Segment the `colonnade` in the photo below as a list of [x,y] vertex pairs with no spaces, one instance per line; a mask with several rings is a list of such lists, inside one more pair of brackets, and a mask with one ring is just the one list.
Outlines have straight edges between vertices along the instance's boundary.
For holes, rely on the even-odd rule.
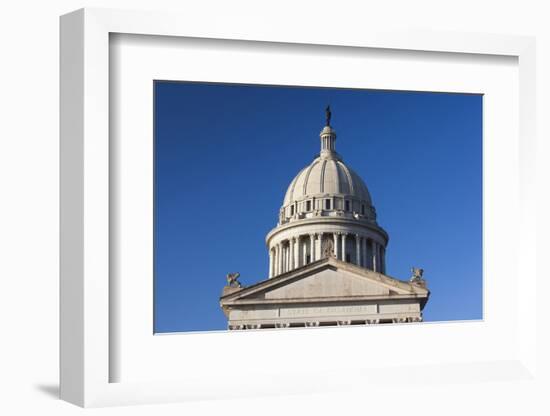
[[383,245],[371,238],[360,234],[344,233],[340,232],[332,233],[320,232],[293,237],[282,241],[272,247],[269,253],[269,277],[273,277],[295,269],[312,262],[319,260],[323,257],[323,246],[332,238],[334,255],[339,260],[349,262],[378,272],[385,273],[385,249]]

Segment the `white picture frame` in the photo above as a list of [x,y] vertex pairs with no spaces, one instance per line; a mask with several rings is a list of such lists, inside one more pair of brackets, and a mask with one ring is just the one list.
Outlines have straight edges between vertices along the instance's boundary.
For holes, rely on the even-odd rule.
[[[95,9],[82,9],[61,18],[61,350],[61,398],[84,407],[191,400],[195,399],[292,393],[328,392],[351,388],[372,388],[375,382],[390,383],[394,377],[405,381],[400,389],[409,390],[413,379],[428,383],[436,380],[450,383],[456,380],[478,383],[485,379],[515,381],[536,380],[536,304],[535,299],[536,275],[534,252],[536,224],[530,178],[534,176],[535,52],[534,39],[527,37],[462,33],[384,32],[375,29],[332,32],[313,25],[306,30],[281,30],[277,25],[251,25],[235,33],[231,22],[219,21],[208,27],[173,14]],[[116,219],[112,217],[113,186],[111,176],[117,167],[110,148],[110,84],[109,59],[111,34],[120,34],[182,38],[223,39],[227,42],[274,42],[281,45],[330,45],[333,49],[344,48],[421,51],[446,55],[467,54],[474,60],[477,55],[498,55],[516,58],[519,71],[519,156],[517,170],[513,170],[511,180],[518,184],[514,212],[519,216],[519,227],[511,232],[515,242],[513,252],[518,262],[508,271],[511,284],[516,283],[521,269],[522,285],[513,295],[517,305],[509,315],[514,324],[513,347],[505,348],[492,360],[488,358],[488,351],[454,362],[444,355],[407,366],[406,361],[386,355],[378,368],[371,363],[352,368],[349,361],[316,370],[315,365],[301,367],[295,362],[296,374],[285,368],[278,373],[274,370],[254,371],[255,360],[239,365],[242,377],[234,376],[243,390],[237,392],[227,388],[227,380],[212,377],[214,369],[189,368],[189,374],[182,375],[181,369],[171,376],[147,371],[142,378],[113,376],[112,368],[122,359],[112,345],[119,328],[112,322],[117,307],[113,293],[120,289],[109,278],[113,273],[112,228]],[[349,328],[344,336],[340,328],[320,331],[299,331],[234,334],[211,333],[204,342],[214,344],[222,352],[227,339],[246,336],[246,343],[291,342],[325,342],[330,338],[346,336],[352,343],[359,335],[356,329]],[[426,337],[438,335],[427,326],[394,326],[389,334],[384,327],[368,335],[373,342],[410,335],[422,327]],[[486,333],[483,323],[475,322],[449,329],[458,338]],[[157,336],[155,343],[170,344],[176,342],[175,336]],[[184,353],[179,344],[164,351]],[[358,350],[350,350],[351,359],[360,357]],[[189,342],[190,338],[181,334],[178,343]],[[495,295],[495,286],[484,287]],[[132,347],[140,353],[141,343]],[[495,326],[504,324],[496,319]]]

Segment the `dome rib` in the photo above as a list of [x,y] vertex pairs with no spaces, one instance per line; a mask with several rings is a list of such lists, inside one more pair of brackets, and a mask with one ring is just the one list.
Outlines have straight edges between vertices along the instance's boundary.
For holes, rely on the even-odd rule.
[[337,162],[333,160],[332,163],[334,165],[334,169],[336,178],[336,193],[343,193],[342,190],[342,185],[341,187],[342,181],[340,175],[340,170],[339,170]]
[[349,186],[349,192],[350,194],[354,194],[355,190],[354,184],[349,170],[346,165],[340,162],[338,162],[344,171],[345,174],[348,180]]
[[324,193],[324,182],[325,172],[327,161],[328,160],[324,160],[322,166],[321,166],[320,185],[320,193]]
[[318,164],[319,160],[317,158],[309,167],[309,168],[306,173],[306,175],[304,181],[303,190],[302,195],[306,195],[308,194],[307,190],[309,178],[310,174],[314,167]]
[[300,178],[301,174],[307,169],[307,167],[303,167],[299,172],[291,183],[291,184],[288,189],[284,199],[284,203],[285,205],[295,200],[294,195],[294,190],[299,178]]

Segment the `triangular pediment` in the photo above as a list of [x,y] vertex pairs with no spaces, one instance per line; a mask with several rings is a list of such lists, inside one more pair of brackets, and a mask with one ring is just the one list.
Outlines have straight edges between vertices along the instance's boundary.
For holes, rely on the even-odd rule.
[[326,300],[335,299],[344,299],[381,298],[396,296],[403,296],[426,297],[429,293],[427,289],[348,263],[331,258],[326,258],[319,261],[270,279],[265,280],[254,285],[221,297],[222,304],[261,301],[282,301],[320,299]]
[[314,273],[272,288],[268,288],[260,293],[257,294],[266,299],[287,299],[321,297],[319,298],[330,297],[370,296],[379,295],[389,295],[390,288],[377,282],[346,270],[341,270],[334,267],[327,267],[319,270]]

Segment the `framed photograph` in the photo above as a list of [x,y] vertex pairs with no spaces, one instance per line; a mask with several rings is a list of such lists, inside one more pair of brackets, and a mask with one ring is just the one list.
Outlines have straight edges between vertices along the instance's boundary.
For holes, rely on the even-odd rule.
[[[275,27],[251,28],[246,36],[232,34],[229,26],[181,25],[177,15],[86,9],[61,17],[61,397],[82,407],[366,389],[373,393],[398,379],[398,392],[436,382],[448,386],[440,398],[453,395],[452,382],[480,383],[489,381],[534,382],[536,337],[535,304],[530,288],[537,284],[533,255],[535,224],[531,212],[529,179],[533,173],[534,39],[521,37],[468,34],[383,33],[373,30],[362,33],[288,30],[282,33]],[[231,374],[231,390],[222,374]]]
[[[215,330],[294,328],[482,319],[482,94],[467,94],[170,81],[157,80],[154,84],[155,177],[154,184],[154,333]],[[424,268],[435,278],[428,286]],[[415,255],[423,267],[413,267]],[[244,271],[227,273],[224,268]],[[377,193],[381,203],[373,204]],[[458,255],[460,262],[450,269]],[[275,207],[270,216],[267,206]]]

